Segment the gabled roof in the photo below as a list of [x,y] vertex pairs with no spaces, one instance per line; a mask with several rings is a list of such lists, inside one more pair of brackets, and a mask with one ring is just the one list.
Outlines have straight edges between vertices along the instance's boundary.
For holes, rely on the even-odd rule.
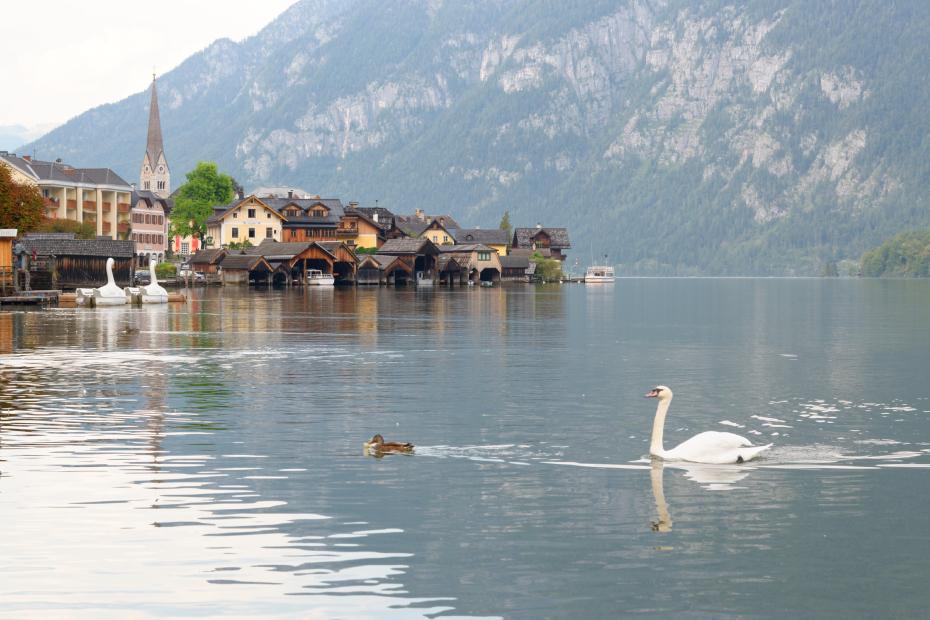
[[400,238],[387,240],[383,246],[378,250],[376,254],[387,255],[430,254],[438,254],[439,251],[436,245],[426,238]]
[[218,264],[228,252],[226,249],[220,248],[208,248],[199,250],[193,255],[190,258],[191,264]]
[[534,238],[541,233],[545,233],[550,238],[550,247],[557,249],[566,249],[571,248],[568,232],[566,228],[537,227],[535,228],[516,228],[514,232],[513,246],[523,248],[531,247]]
[[398,226],[415,222],[418,223],[428,224],[432,221],[437,221],[448,230],[460,228],[459,224],[449,214],[429,215],[420,213],[419,215],[395,215],[396,222]]
[[258,255],[254,255],[238,253],[229,253],[220,262],[220,267],[225,270],[247,270],[252,271],[257,267],[263,265],[269,271],[273,271],[273,268],[264,257]]
[[43,235],[25,235],[22,240],[23,245],[29,254],[35,250],[36,256],[88,256],[93,257],[134,258],[134,242],[130,240],[115,240],[107,238],[87,239],[74,239],[74,233],[59,236]]
[[268,260],[288,260],[304,251],[314,243],[312,242],[279,242],[271,240],[264,240],[257,246],[253,246],[245,249],[244,252],[250,255],[264,256]]
[[133,190],[131,203],[134,208],[140,200],[150,207],[157,205],[161,206],[166,215],[169,214],[173,207],[173,199],[162,197],[150,191],[142,190]]
[[455,245],[442,245],[438,246],[441,253],[469,253],[479,251],[497,252],[495,249],[483,244],[457,244]]
[[366,214],[372,221],[382,228],[386,229],[390,228],[395,217],[393,213],[387,209],[382,207],[355,207],[354,210]]
[[507,269],[525,269],[530,265],[530,261],[527,255],[512,255],[502,256],[501,255],[500,260],[502,268]]
[[27,160],[14,154],[0,155],[0,160],[17,169],[24,174],[33,178],[38,182],[57,182],[69,184],[102,185],[114,186],[126,191],[130,191],[132,187],[128,183],[112,170],[108,168],[75,168],[59,161],[53,162],[31,159]]
[[257,204],[266,208],[277,216],[280,220],[287,220],[284,216],[264,199],[250,195],[237,200],[224,208],[221,212],[217,212],[218,207],[214,207],[214,215],[208,218],[207,223],[211,224],[220,222],[237,209],[247,203]]
[[455,239],[457,243],[481,243],[489,245],[507,245],[510,240],[510,236],[506,230],[498,229],[459,229],[455,231]]

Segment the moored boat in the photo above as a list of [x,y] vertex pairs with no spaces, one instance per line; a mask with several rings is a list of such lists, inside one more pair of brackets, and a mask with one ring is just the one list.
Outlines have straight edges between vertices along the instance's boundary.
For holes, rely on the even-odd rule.
[[600,265],[601,266],[595,265],[587,268],[584,278],[584,283],[612,283],[615,279],[614,270],[612,266]]
[[334,276],[331,274],[324,273],[320,270],[312,269],[307,271],[307,284],[315,286],[334,286]]

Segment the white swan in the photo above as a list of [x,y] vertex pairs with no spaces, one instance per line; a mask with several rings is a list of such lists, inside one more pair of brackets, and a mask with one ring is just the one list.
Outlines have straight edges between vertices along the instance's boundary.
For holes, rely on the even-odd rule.
[[658,402],[651,440],[650,455],[674,462],[676,460],[712,464],[722,464],[741,463],[752,459],[772,445],[754,446],[748,439],[732,433],[710,431],[701,433],[689,439],[667,452],[663,447],[663,437],[665,418],[674,394],[667,386],[658,386],[646,394],[646,398],[657,398]]
[[168,292],[161,286],[157,283],[156,268],[156,260],[151,257],[149,262],[151,283],[142,287],[142,303],[168,303]]
[[115,284],[112,268],[114,264],[114,258],[108,258],[106,262],[107,284],[101,287],[93,289],[93,296],[95,305],[99,306],[110,305],[123,305],[127,303],[127,299],[123,290]]

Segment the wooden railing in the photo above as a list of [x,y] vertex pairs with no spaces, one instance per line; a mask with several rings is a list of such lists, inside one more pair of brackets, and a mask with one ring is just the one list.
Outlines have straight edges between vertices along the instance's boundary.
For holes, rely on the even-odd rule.
[[119,213],[130,213],[131,209],[131,205],[128,203],[118,203],[117,207]]

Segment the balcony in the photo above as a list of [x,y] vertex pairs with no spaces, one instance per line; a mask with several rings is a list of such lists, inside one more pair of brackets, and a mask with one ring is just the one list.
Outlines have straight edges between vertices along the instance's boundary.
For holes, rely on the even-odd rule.
[[123,234],[128,233],[130,228],[129,222],[119,222],[117,225],[117,229],[118,233]]
[[111,203],[109,202],[103,202],[102,205],[102,213],[107,214],[111,212]]
[[110,234],[111,230],[111,223],[106,221],[105,220],[102,224],[102,233],[107,235]]
[[84,202],[83,200],[83,210],[86,211],[96,212],[96,206],[97,206],[95,201],[89,201],[85,200]]
[[68,201],[67,199],[66,209],[70,211],[71,210],[76,210],[77,206],[77,202],[78,201],[69,199]]
[[117,208],[118,212],[127,214],[130,213],[131,209],[131,205],[128,203],[118,203]]

